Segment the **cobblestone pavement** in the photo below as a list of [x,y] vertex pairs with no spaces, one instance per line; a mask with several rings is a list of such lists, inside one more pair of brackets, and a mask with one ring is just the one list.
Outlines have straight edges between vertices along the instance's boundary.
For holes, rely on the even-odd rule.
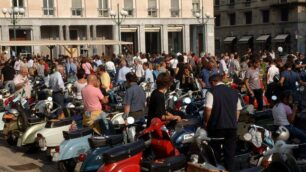
[[0,139],[0,172],[53,172],[58,172],[57,166],[56,163],[48,161],[48,160],[44,152],[32,153],[28,153],[26,148],[22,148],[14,147],[8,145],[5,140],[3,140],[1,136]]

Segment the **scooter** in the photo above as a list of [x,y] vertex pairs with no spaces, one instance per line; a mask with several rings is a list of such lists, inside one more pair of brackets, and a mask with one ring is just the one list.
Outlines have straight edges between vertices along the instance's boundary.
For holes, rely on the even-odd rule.
[[37,103],[33,108],[32,110],[33,114],[24,116],[22,118],[24,119],[19,118],[17,118],[23,122],[22,126],[26,126],[25,127],[21,127],[19,126],[20,131],[24,131],[20,133],[20,137],[18,139],[17,146],[20,147],[28,145],[35,150],[38,148],[36,136],[37,132],[41,130],[47,126],[51,126],[57,121],[58,113],[61,108],[61,107],[53,102],[51,97],[50,97],[46,100],[42,100],[38,102]]
[[[167,130],[163,122],[157,118],[152,119],[150,127],[141,132],[140,136],[143,136],[147,134],[150,134],[152,138],[145,142],[141,140],[135,142],[120,146],[115,147],[107,151],[103,155],[103,159],[105,164],[99,168],[98,172],[114,172],[118,171],[125,172],[135,171],[133,172],[148,171],[172,171],[184,169],[186,163],[186,159],[184,155],[181,155],[172,143]],[[154,162],[147,157],[146,156],[144,151],[149,145],[154,153]]]
[[51,121],[48,121],[44,128],[37,132],[37,136],[36,140],[38,141],[41,151],[47,151],[47,153],[48,157],[52,157],[55,152],[55,148],[61,144],[64,140],[63,134],[63,131],[69,131],[70,129],[77,128],[81,128],[78,124],[80,123],[81,119],[79,119],[78,111],[82,111],[82,107],[75,107],[72,103],[68,103],[66,106],[65,110],[67,114],[68,117],[64,119]]
[[[14,95],[12,95],[7,91],[9,90],[3,89],[1,90],[0,91],[0,119],[3,119],[4,114],[10,109],[9,103],[10,104],[14,97]],[[4,121],[2,120],[0,120],[0,131],[3,131],[4,127]]]
[[90,150],[90,146],[88,142],[88,139],[92,137],[93,132],[92,129],[88,128],[84,128],[69,132],[63,131],[63,136],[65,140],[59,146],[55,148],[55,152],[53,155],[52,159],[53,161],[57,161],[58,167],[58,168],[61,172],[74,171],[75,167],[77,163],[77,158],[78,158],[80,154],[85,153]]
[[4,123],[3,134],[4,138],[10,146],[11,145],[16,145],[20,134],[20,130],[19,129],[22,125],[19,120],[21,115],[24,115],[25,111],[23,110],[28,109],[29,109],[27,101],[19,94],[15,94],[14,96],[9,99],[14,99],[9,102],[10,109],[3,115],[2,120]]

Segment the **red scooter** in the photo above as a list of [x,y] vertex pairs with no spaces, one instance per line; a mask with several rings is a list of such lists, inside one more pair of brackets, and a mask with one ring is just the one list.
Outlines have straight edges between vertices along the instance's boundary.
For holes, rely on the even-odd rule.
[[[103,156],[104,165],[99,168],[98,172],[125,172],[156,171],[173,171],[177,170],[182,169],[186,166],[186,160],[185,156],[180,154],[171,141],[166,128],[163,122],[159,118],[155,118],[151,120],[151,125],[146,129],[140,133],[140,137],[144,137],[150,135],[150,139],[147,141],[140,140],[136,142],[118,146],[111,149],[105,152]],[[146,156],[144,152],[148,150],[147,148],[151,149],[154,155],[154,160],[145,160]]]

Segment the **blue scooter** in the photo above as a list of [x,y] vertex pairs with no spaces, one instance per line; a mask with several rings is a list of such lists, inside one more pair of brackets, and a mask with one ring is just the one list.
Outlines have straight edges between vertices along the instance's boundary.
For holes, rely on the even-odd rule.
[[86,153],[80,155],[79,157],[79,161],[83,161],[80,171],[83,172],[96,172],[103,163],[102,154],[107,150],[115,146],[123,143],[123,135],[119,134],[120,135],[116,135],[93,137],[89,138],[88,141],[91,148],[91,150]]
[[88,142],[88,139],[92,137],[93,131],[92,129],[88,128],[82,128],[84,129],[79,129],[75,131],[69,132],[63,131],[63,135],[65,139],[56,150],[57,153],[55,153],[52,160],[58,162],[58,169],[62,172],[73,172],[77,163],[77,158],[78,158],[80,154],[84,153],[90,150],[90,146]]

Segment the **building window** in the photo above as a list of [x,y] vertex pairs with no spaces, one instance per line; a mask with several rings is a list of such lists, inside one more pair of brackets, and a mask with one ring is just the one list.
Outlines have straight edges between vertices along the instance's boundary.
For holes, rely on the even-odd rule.
[[287,8],[283,8],[282,10],[281,8],[281,21],[288,21],[289,17],[289,10]]
[[230,15],[229,13],[229,19],[230,23],[228,24],[232,25],[235,25],[236,23],[236,14],[235,13],[231,13]]
[[195,14],[200,12],[200,1],[198,0],[192,0],[192,10],[194,17],[195,15]]
[[235,0],[229,0],[229,5],[235,5]]
[[217,26],[221,26],[221,20],[220,15],[215,15],[215,25]]
[[245,12],[245,23],[248,24],[252,24],[252,12],[251,11],[249,12]]
[[19,8],[24,7],[24,0],[12,0],[12,3],[13,7],[21,7]]
[[108,17],[109,15],[108,11],[109,13],[108,4],[108,0],[98,0],[99,6],[98,10],[99,14],[99,16]]
[[52,15],[50,16],[54,15],[54,0],[43,0],[43,11],[44,15]]
[[148,0],[148,16],[153,17],[157,17],[157,4],[156,0]]
[[214,2],[216,3],[213,5],[218,6],[220,5],[220,0],[215,0]]
[[83,12],[82,5],[82,0],[72,0],[72,10],[71,8],[72,12],[72,16],[81,16],[83,15],[82,12]]
[[265,23],[269,23],[270,19],[270,11],[268,10],[263,10],[262,13],[262,22]]
[[124,0],[124,10],[128,12],[128,16],[134,16],[134,9],[133,0]]
[[179,0],[171,0],[171,17],[179,17],[180,13],[179,2]]

